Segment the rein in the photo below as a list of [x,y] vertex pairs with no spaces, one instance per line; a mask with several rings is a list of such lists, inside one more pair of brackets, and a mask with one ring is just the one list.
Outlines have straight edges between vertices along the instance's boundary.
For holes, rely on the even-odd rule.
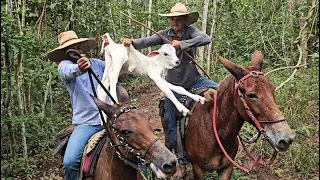
[[259,138],[261,134],[267,139],[269,143],[275,151],[274,152],[271,158],[269,163],[264,162],[260,162],[261,156],[259,156],[255,158],[253,156],[249,151],[246,146],[243,139],[238,135],[238,137],[242,145],[247,153],[254,162],[251,166],[250,169],[244,167],[240,165],[231,158],[226,151],[223,146],[220,139],[217,131],[216,122],[216,114],[217,102],[218,92],[215,93],[214,98],[213,122],[213,128],[216,139],[220,147],[224,154],[230,162],[246,173],[250,173],[256,166],[258,164],[262,165],[263,166],[268,166],[272,165],[275,161],[277,154],[278,153],[276,148],[273,144],[269,138],[265,133],[265,131],[261,123],[276,123],[281,122],[286,120],[282,119],[284,120],[268,121],[258,121],[248,106],[241,91],[240,91],[239,87],[247,78],[252,77],[257,77],[260,75],[264,76],[263,72],[257,71],[253,71],[243,77],[237,82],[236,81],[235,87],[239,96],[240,99],[245,108],[247,114],[253,122],[255,126],[258,130],[259,134],[255,141],[251,141],[254,142]]

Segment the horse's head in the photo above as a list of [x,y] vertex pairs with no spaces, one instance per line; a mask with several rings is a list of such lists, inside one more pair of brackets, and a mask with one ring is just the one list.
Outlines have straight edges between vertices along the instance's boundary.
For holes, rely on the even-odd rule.
[[114,105],[109,105],[101,101],[96,98],[94,98],[95,103],[97,104],[98,108],[102,110],[106,113],[107,117],[107,124],[113,145],[113,147],[117,150],[128,160],[135,163],[141,164],[145,164],[150,165],[151,169],[154,171],[158,178],[164,178],[171,175],[175,172],[176,168],[177,161],[175,155],[168,150],[165,146],[158,138],[155,134],[149,122],[144,114],[143,114],[134,107],[126,103]]
[[[266,135],[270,143],[279,150],[283,151],[287,150],[294,139],[294,134],[285,120],[284,116],[275,100],[275,86],[262,74],[262,67],[263,57],[261,51],[256,51],[252,54],[251,61],[251,65],[247,67],[240,66],[224,58],[219,57],[224,66],[236,79],[235,86],[237,99],[235,101],[239,113],[243,119],[253,124]],[[254,122],[256,118],[257,122]]]

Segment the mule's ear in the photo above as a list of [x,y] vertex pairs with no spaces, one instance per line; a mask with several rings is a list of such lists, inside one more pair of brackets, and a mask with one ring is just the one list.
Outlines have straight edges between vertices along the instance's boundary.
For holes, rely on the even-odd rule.
[[160,53],[157,51],[153,51],[147,55],[149,56],[147,57],[152,57],[158,55]]
[[128,93],[124,87],[120,85],[117,85],[116,87],[117,95],[119,102],[129,102],[130,98],[129,99],[129,95]]
[[219,57],[219,58],[222,63],[227,70],[239,81],[242,77],[246,75],[247,73],[245,69],[243,67],[239,66],[231,61],[224,58],[220,56]]
[[95,97],[91,95],[91,96],[93,99],[98,108],[99,109],[103,111],[108,117],[111,117],[117,110],[117,108],[111,105],[109,105]]
[[255,50],[251,57],[251,65],[254,69],[255,70],[261,71],[262,69],[263,60],[263,56],[261,52],[256,50],[256,52]]

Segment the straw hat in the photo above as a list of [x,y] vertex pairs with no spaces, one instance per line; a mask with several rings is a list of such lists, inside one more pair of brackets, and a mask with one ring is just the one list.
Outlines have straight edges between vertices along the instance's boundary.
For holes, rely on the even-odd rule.
[[199,16],[199,13],[197,12],[188,12],[188,11],[185,5],[181,3],[176,3],[171,9],[170,13],[168,14],[158,14],[161,16],[169,17],[180,16],[187,15],[187,25],[188,25],[192,24],[196,22]]
[[78,37],[74,31],[70,30],[70,31],[63,32],[58,35],[58,41],[60,46],[51,51],[47,54],[47,56],[51,61],[58,62],[65,59],[69,59],[71,58],[67,56],[65,50],[63,49],[74,44],[78,44],[81,46],[83,53],[87,53],[88,52],[95,47],[96,43],[96,41],[92,38],[78,38]]

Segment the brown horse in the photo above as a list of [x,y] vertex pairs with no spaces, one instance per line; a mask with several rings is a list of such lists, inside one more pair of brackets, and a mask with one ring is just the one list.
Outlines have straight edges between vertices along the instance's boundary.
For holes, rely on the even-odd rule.
[[[276,87],[261,73],[263,57],[261,52],[255,51],[251,58],[251,66],[245,67],[240,66],[226,59],[219,57],[224,66],[231,74],[221,81],[218,87],[216,114],[216,125],[221,142],[229,156],[234,159],[237,153],[238,147],[238,141],[237,136],[245,120],[252,124],[254,124],[247,112],[240,98],[237,90],[239,89],[242,94],[244,100],[250,109],[253,115],[260,123],[263,127],[266,135],[271,143],[277,150],[284,151],[288,149],[294,138],[294,136],[276,102],[274,93]],[[208,101],[205,105],[197,104],[189,118],[185,134],[185,146],[187,154],[187,160],[192,164],[194,179],[203,179],[203,173],[209,171],[217,171],[220,180],[226,180],[230,179],[233,169],[233,165],[222,152],[215,137],[213,127],[213,110],[214,90],[209,90],[204,95]],[[259,72],[260,76],[251,72]],[[237,87],[234,85],[241,80]]]
[[[141,179],[140,175],[134,167],[130,166],[131,163],[138,164],[138,163],[149,164],[155,175],[159,178],[164,178],[173,174],[176,169],[176,165],[177,161],[175,155],[170,152],[161,141],[159,141],[152,128],[150,123],[144,114],[143,114],[136,109],[126,103],[119,105],[108,105],[101,101],[95,98],[95,101],[98,107],[105,112],[108,118],[107,122],[109,123],[108,129],[113,146],[109,143],[104,146],[100,155],[95,172],[95,179],[121,180],[128,179]],[[118,157],[118,153],[122,154],[123,158],[125,158],[128,165]]]
[[[137,179],[142,179],[143,175],[139,171],[138,167],[150,167],[155,175],[159,178],[165,178],[171,176],[176,170],[177,161],[175,155],[168,150],[162,142],[158,139],[153,130],[150,123],[145,115],[136,109],[135,107],[128,104],[128,97],[126,92],[123,88],[117,89],[119,100],[123,102],[116,105],[109,105],[96,98],[94,100],[100,110],[102,110],[107,115],[106,126],[108,130],[108,135],[109,139],[101,151],[94,173],[94,177],[87,179],[103,180],[101,179],[114,180]],[[118,93],[125,93],[125,95],[121,94]]]

